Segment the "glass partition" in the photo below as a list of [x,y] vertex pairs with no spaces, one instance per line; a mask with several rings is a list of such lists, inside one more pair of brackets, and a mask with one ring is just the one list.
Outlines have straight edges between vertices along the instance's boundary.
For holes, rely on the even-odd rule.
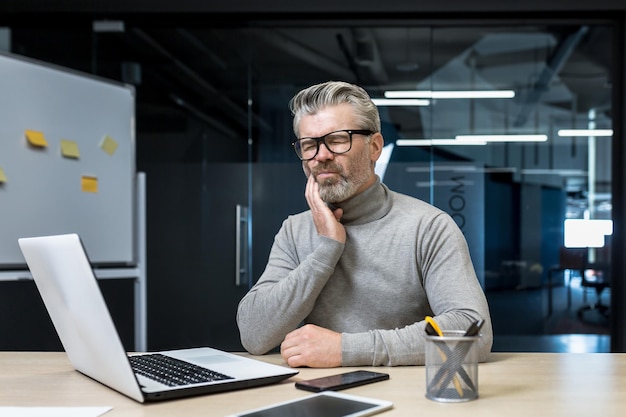
[[[285,157],[295,161],[295,156],[286,154],[292,133],[285,103],[301,86],[340,77],[341,71],[327,63],[342,50],[347,64],[340,69],[353,71],[349,80],[362,84],[378,102],[388,151],[377,167],[379,174],[392,189],[426,200],[448,212],[462,229],[468,241],[476,272],[490,299],[496,335],[496,348],[507,349],[517,336],[609,333],[607,310],[596,307],[609,303],[609,286],[597,283],[608,278],[611,223],[611,51],[614,34],[610,25],[561,24],[440,26],[434,27],[375,24],[367,27],[354,23],[348,27],[298,28],[271,28],[261,37],[270,38],[280,33],[281,40],[317,54],[320,68],[300,56],[288,64],[310,76],[296,76],[290,81],[265,80],[262,75],[256,80],[260,105],[274,106],[280,134],[272,133],[271,139],[259,134],[260,149],[259,162],[273,160],[274,167],[287,163],[286,173],[297,175]],[[291,188],[280,188],[295,209],[301,207],[304,177]],[[571,248],[583,248],[585,265],[581,268],[568,267],[565,253]],[[573,342],[572,349],[608,349],[608,340],[604,337],[584,348]],[[257,254],[258,271],[264,262],[262,253]],[[579,230],[575,243],[571,234]]]
[[[287,101],[301,88],[332,79],[360,83],[379,104],[386,147],[376,171],[390,188],[422,199],[448,211],[467,237],[475,269],[491,304],[497,348],[508,349],[509,336],[539,336],[551,334],[609,334],[607,315],[583,306],[609,303],[609,289],[595,284],[610,275],[611,197],[612,84],[613,74],[614,27],[606,22],[457,22],[326,20],[220,22],[152,21],[146,18],[123,21],[87,20],[63,28],[33,27],[23,22],[2,32],[12,52],[136,86],[137,167],[148,174],[148,253],[151,306],[163,305],[174,296],[182,308],[173,313],[153,308],[150,321],[170,330],[150,329],[150,348],[209,343],[225,348],[238,348],[233,316],[239,299],[262,272],[275,234],[286,216],[306,209],[302,168],[290,145],[294,137]],[[207,333],[197,333],[199,317],[223,317],[226,310],[228,318],[210,321]],[[584,267],[568,264],[569,249],[583,253]]]

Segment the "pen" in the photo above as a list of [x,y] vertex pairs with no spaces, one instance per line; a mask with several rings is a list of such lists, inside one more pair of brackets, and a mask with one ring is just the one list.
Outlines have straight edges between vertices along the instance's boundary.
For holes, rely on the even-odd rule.
[[[449,362],[454,359],[454,365],[449,368],[441,367],[432,380],[432,386],[440,386],[439,391],[442,391],[452,379],[452,378],[457,372],[466,383],[471,391],[476,391],[475,387],[471,379],[462,366],[462,360],[468,352],[471,346],[467,344],[462,344],[464,345],[455,347],[454,351],[450,350],[445,344],[438,347],[446,354],[447,360]],[[481,319],[472,323],[468,328],[463,336],[466,337],[474,337],[479,334],[479,332],[485,322],[485,321]],[[437,333],[435,331],[432,327],[426,330],[429,334],[433,335]]]
[[437,324],[431,316],[427,316],[426,315],[425,320],[427,324],[426,328],[426,332],[430,335],[444,336],[443,335],[443,333]]
[[480,319],[472,323],[464,335],[464,336],[469,337],[475,336],[477,335],[484,324],[484,320]]
[[[426,329],[427,333],[434,330],[437,336],[443,337],[443,333],[437,324],[431,316],[425,316],[425,320],[427,323]],[[460,382],[455,372],[453,379],[454,385],[456,390],[460,397],[464,396],[463,390]],[[447,356],[440,348],[440,355],[443,362],[447,361]]]

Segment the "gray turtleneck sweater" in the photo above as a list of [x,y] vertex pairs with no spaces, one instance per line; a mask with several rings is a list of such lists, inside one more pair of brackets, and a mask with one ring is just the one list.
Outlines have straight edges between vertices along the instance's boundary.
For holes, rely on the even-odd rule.
[[345,244],[318,235],[310,211],[287,217],[275,238],[266,268],[258,281],[240,302],[237,315],[242,344],[251,354],[264,354],[279,345],[287,334],[303,323],[310,323],[342,333],[342,366],[424,365],[425,315],[432,315],[443,330],[465,329],[480,317],[486,320],[479,345],[479,360],[485,361],[492,345],[492,327],[486,298],[474,271],[465,238],[451,217],[444,212],[422,201],[390,190],[378,180],[375,184],[363,192],[339,204],[344,211],[341,223],[345,226],[347,237]]

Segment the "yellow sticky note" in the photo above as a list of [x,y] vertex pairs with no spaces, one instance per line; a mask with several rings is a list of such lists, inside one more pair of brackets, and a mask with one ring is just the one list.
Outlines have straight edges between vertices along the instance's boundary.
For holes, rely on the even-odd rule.
[[81,190],[84,192],[97,193],[98,191],[98,181],[97,177],[91,176],[82,176],[81,179]]
[[111,156],[114,154],[118,146],[118,144],[114,139],[107,135],[106,135],[100,144],[101,149]]
[[26,138],[29,144],[33,146],[40,147],[46,147],[49,145],[48,144],[43,134],[43,132],[31,130],[26,130],[25,133]]
[[78,144],[74,141],[62,139],[60,143],[61,147],[61,154],[65,157],[70,158],[74,158],[78,159],[80,155]]
[[7,182],[7,178],[5,173],[1,166],[0,169],[0,184],[5,183]]

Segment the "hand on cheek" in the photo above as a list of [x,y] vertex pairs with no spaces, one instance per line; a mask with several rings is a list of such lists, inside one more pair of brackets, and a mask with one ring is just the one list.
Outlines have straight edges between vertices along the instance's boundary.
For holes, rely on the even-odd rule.
[[319,235],[331,238],[345,244],[346,238],[346,233],[343,225],[339,221],[343,213],[342,209],[338,208],[333,211],[329,208],[325,202],[321,199],[319,191],[319,185],[315,180],[311,174],[307,181],[305,193],[305,197],[310,208],[316,229]]

